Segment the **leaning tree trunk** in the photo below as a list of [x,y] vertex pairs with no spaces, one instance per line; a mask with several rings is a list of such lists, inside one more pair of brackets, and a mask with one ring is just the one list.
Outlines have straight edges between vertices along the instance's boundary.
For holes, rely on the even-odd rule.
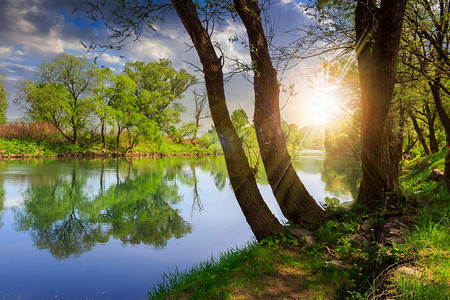
[[291,163],[291,158],[287,150],[285,137],[281,128],[279,106],[279,85],[276,71],[273,66],[261,21],[261,12],[257,1],[249,0],[234,0],[235,7],[246,28],[250,46],[250,55],[255,68],[254,73],[255,108],[254,121],[259,148],[269,183],[282,212],[288,220],[305,226],[314,228],[318,226],[323,218],[323,211],[308,192],[299,178]]
[[446,137],[446,141],[447,153],[445,157],[444,181],[447,190],[450,191],[450,118],[446,112],[442,102],[439,84],[442,78],[436,78],[434,82],[429,82],[430,89],[431,89],[437,112],[439,116],[442,125],[443,125]]
[[431,155],[431,151],[427,143],[424,135],[422,129],[421,129],[415,116],[411,113],[410,114],[410,119],[412,120],[413,124],[415,130],[419,140],[423,148],[425,153],[427,156]]
[[255,175],[249,164],[240,140],[232,124],[226,104],[221,61],[217,56],[209,35],[203,26],[196,12],[195,6],[191,0],[172,0],[175,9],[190,37],[193,42],[202,64],[211,115],[223,149],[230,181],[238,202],[246,219],[257,239],[261,239],[270,235],[274,232],[279,232],[283,230],[282,226],[277,219],[270,211],[259,192],[256,182]]
[[357,45],[357,54],[362,97],[363,120],[361,132],[361,148],[362,180],[357,202],[368,208],[372,209],[381,204],[390,196],[391,199],[400,193],[398,183],[398,155],[389,121],[389,114],[394,86],[403,17],[407,0],[382,0],[379,8],[376,0],[358,0],[355,12],[355,26]]

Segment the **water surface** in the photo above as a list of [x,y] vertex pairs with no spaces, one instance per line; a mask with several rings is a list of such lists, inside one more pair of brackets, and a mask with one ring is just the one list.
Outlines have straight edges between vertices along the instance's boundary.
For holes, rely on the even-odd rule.
[[[178,158],[126,160],[32,160],[0,161],[0,299],[143,299],[153,284],[159,281],[163,273],[176,268],[184,270],[229,248],[243,245],[254,238],[231,191],[227,177],[223,157],[210,158]],[[360,176],[359,162],[351,159],[329,159],[323,152],[315,153],[305,153],[293,160],[293,164],[307,188],[317,201],[323,204],[325,197],[339,197],[341,201],[351,201],[355,195]],[[284,220],[268,186],[261,180],[260,189],[271,210],[280,220]]]

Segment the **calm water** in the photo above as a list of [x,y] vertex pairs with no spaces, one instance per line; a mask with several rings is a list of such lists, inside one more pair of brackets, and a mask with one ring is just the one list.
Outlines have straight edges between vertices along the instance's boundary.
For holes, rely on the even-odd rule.
[[[223,158],[181,158],[128,160],[60,160],[0,161],[0,299],[143,299],[152,285],[161,279],[161,273],[176,269],[184,270],[229,248],[243,245],[252,239],[252,234],[237,204],[228,182]],[[323,203],[324,197],[339,197],[342,202],[351,201],[355,195],[360,177],[359,163],[351,159],[329,159],[323,152],[303,153],[294,160],[294,165],[305,185],[318,202]],[[280,220],[284,220],[267,185],[261,180],[260,189],[270,208]]]

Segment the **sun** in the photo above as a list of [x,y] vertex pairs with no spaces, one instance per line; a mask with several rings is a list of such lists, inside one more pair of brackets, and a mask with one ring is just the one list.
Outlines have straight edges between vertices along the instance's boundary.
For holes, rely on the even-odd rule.
[[310,119],[313,124],[322,126],[327,125],[331,125],[338,120],[342,113],[342,99],[336,87],[330,86],[324,86],[326,87],[317,88],[314,92],[309,106],[310,114]]

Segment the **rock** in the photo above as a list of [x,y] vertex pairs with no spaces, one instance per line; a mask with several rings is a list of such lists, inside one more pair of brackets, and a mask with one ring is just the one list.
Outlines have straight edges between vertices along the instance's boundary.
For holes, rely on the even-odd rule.
[[409,266],[401,266],[397,268],[396,271],[397,272],[403,275],[410,276],[415,276],[419,277],[421,274],[420,270],[417,268]]
[[330,266],[331,265],[335,266],[339,268],[346,269],[350,268],[352,267],[348,264],[342,261],[338,260],[330,260],[332,261],[327,261],[325,262],[326,266]]
[[444,179],[444,172],[442,171],[438,168],[434,168],[431,173],[429,177],[428,176],[428,180],[435,181],[440,181]]
[[290,228],[287,230],[299,240],[301,241],[305,241],[308,245],[310,245],[314,243],[313,233],[310,231],[306,229],[300,228]]
[[373,226],[373,221],[371,219],[367,219],[361,226],[360,224],[360,231],[364,232],[368,232]]
[[351,234],[347,236],[347,237],[357,245],[363,247],[361,246],[365,246],[364,245],[369,243],[368,239],[367,239],[363,236],[359,234]]
[[382,226],[379,241],[380,245],[389,246],[393,244],[400,244],[404,243],[405,238],[404,236],[409,228],[406,224],[402,222],[398,219],[391,219]]

